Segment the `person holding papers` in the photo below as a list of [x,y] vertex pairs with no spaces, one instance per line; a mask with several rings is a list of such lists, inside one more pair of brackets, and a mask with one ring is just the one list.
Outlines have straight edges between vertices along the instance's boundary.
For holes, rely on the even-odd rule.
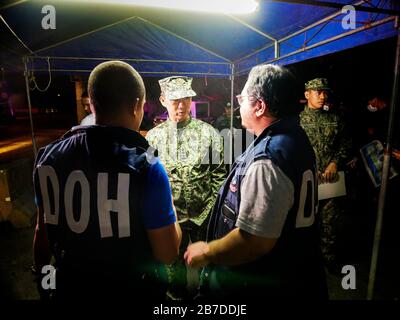
[[[344,166],[350,146],[350,139],[345,134],[344,123],[337,114],[330,109],[327,104],[330,89],[327,78],[316,78],[305,83],[305,97],[307,100],[307,104],[300,115],[300,121],[301,125],[307,134],[316,155],[319,183],[335,183],[338,179],[338,171]],[[338,262],[337,253],[337,248],[338,224],[344,212],[343,199],[340,196],[326,199],[319,201],[319,212],[321,227],[321,244],[326,266],[329,272],[334,273],[340,273],[341,268]]]

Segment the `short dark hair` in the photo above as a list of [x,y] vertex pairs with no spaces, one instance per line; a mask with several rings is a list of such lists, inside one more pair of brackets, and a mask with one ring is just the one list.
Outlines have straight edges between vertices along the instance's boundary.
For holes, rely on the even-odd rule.
[[90,97],[89,96],[87,90],[84,90],[81,95],[81,99],[86,98]]
[[143,99],[145,93],[145,89],[142,77],[139,74],[133,67],[126,63],[121,61],[108,61],[97,65],[92,71],[89,77],[88,84],[88,90],[92,105],[97,113],[110,115],[126,106],[131,106],[139,99]]
[[269,113],[273,116],[280,118],[286,116],[297,114],[299,112],[296,99],[295,88],[296,81],[292,73],[285,68],[278,66],[269,64],[267,65],[261,65],[253,67],[248,76],[248,84],[247,93],[265,101],[268,105],[269,109]]

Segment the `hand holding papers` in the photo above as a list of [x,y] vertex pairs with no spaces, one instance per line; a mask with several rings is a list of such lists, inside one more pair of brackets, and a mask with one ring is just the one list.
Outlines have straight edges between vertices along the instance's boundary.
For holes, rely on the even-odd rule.
[[318,186],[318,200],[322,200],[346,195],[345,176],[344,172],[339,170],[338,174],[338,178],[335,182],[329,183],[320,183]]

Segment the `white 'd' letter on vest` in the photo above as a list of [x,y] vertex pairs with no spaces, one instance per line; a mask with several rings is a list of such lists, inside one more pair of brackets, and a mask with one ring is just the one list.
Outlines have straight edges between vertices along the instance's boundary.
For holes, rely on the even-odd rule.
[[[56,225],[58,224],[59,214],[59,184],[58,180],[57,175],[53,167],[49,166],[38,166],[38,172],[41,192],[42,196],[44,215],[45,219],[45,223]],[[54,213],[50,212],[51,210],[49,195],[48,182],[48,178],[52,186],[53,193],[54,199]]]

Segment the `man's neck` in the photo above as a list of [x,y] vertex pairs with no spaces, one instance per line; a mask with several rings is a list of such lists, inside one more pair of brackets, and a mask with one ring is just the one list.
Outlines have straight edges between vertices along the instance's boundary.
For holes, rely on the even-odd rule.
[[96,116],[95,119],[96,119],[95,123],[98,125],[110,126],[115,127],[121,127],[136,131],[138,131],[138,128],[134,128],[133,123],[133,121],[129,118],[125,117],[121,118],[104,118],[100,116]]
[[307,105],[308,109],[315,110],[319,110],[323,108],[321,107],[315,107],[308,104]]
[[186,119],[179,121],[175,121],[170,118],[169,119],[170,123],[171,123],[177,127],[178,128],[184,127],[185,126],[190,122],[191,118],[189,115]]
[[274,117],[263,117],[255,127],[254,129],[254,133],[257,137],[268,127],[278,120],[278,118]]

